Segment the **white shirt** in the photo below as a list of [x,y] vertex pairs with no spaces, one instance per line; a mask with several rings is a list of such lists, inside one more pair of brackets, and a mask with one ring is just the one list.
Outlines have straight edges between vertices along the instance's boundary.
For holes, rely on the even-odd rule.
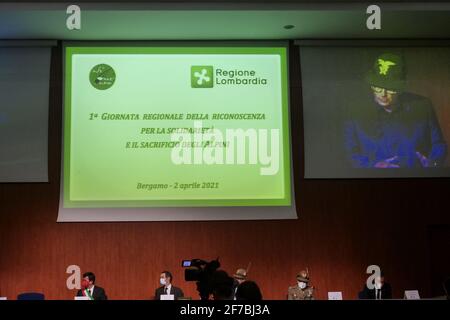
[[84,289],[86,290],[86,294],[88,297],[88,291],[87,290],[91,291],[90,292],[90,296],[94,297],[93,296],[94,288],[95,286],[94,285],[90,288]]
[[164,287],[164,294],[169,294],[171,293],[171,289],[172,285],[170,284]]
[[375,299],[377,300],[381,299],[381,288],[379,289],[375,288]]

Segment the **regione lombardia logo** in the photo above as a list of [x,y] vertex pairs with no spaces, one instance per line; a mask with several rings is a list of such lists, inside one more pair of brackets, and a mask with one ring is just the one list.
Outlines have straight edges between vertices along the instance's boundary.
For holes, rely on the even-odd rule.
[[212,88],[214,83],[213,74],[213,66],[191,66],[191,87],[194,88]]

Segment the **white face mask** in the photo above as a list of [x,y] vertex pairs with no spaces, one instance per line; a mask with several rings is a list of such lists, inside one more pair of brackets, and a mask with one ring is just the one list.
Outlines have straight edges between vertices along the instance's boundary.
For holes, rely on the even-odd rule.
[[166,285],[166,279],[164,278],[160,278],[160,284],[162,285]]
[[306,288],[307,284],[304,282],[300,282],[299,280],[298,285],[300,289],[302,289]]

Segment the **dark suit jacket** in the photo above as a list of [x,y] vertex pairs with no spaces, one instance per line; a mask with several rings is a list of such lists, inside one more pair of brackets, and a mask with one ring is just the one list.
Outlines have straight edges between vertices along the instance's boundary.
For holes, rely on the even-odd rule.
[[[182,297],[184,297],[184,295],[183,291],[179,288],[172,285],[171,288],[170,292],[167,294],[171,294],[174,295],[174,299],[176,300]],[[155,290],[155,300],[160,300],[160,296],[166,294],[164,291],[164,286],[160,287]]]
[[[94,286],[94,289],[92,295],[94,300],[107,300],[107,296],[104,289],[100,287],[96,286]],[[82,290],[79,290],[77,294],[77,296],[83,296]]]
[[[392,289],[390,284],[388,283],[384,283],[383,287],[381,289],[381,299],[392,299]],[[367,286],[364,286],[364,288],[361,293],[360,296],[361,299],[375,299],[375,289],[368,289]]]

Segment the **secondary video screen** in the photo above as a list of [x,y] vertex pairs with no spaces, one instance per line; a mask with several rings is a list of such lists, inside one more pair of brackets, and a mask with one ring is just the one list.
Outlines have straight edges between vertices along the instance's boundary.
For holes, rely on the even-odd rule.
[[448,145],[450,141],[450,48],[446,47],[301,47],[300,51],[303,100],[305,147],[305,178],[356,178],[399,177],[437,177],[450,175],[450,159],[448,155]]

